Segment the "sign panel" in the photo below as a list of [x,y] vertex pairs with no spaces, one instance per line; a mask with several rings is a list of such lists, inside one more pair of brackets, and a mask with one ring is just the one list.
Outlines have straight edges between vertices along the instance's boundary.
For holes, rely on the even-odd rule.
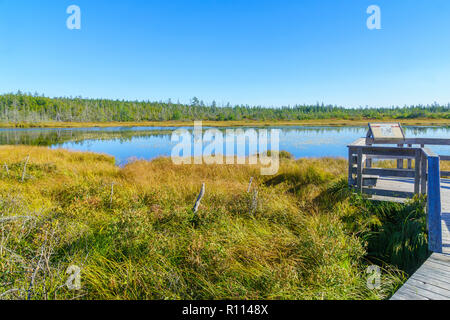
[[380,139],[405,139],[404,132],[403,134],[403,130],[400,125],[401,124],[385,123],[373,123],[369,124],[369,136],[375,140]]

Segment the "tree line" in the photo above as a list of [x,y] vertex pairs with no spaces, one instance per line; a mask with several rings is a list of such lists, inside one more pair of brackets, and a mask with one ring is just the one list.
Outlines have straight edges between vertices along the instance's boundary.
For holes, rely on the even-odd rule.
[[78,97],[71,97],[51,98],[36,94],[28,94],[20,92],[0,95],[0,121],[17,123],[24,122],[51,122],[55,121],[68,122],[102,122],[115,121],[119,122],[132,121],[164,121],[177,120],[181,121],[202,120],[222,121],[245,120],[299,120],[322,119],[346,119],[350,120],[369,119],[394,119],[437,118],[450,119],[450,104],[444,105],[433,104],[398,107],[399,106],[372,108],[347,108],[325,104],[285,106],[280,108],[242,105],[231,106],[230,104],[219,106],[214,102],[207,104],[195,97],[188,104],[174,103],[170,100],[166,102],[138,101],[133,101],[102,99],[89,99]]

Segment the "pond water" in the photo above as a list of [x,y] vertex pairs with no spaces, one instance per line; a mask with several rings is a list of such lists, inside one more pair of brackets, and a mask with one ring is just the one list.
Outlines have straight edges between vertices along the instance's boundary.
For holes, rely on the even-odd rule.
[[[108,154],[115,157],[118,165],[126,164],[130,159],[153,159],[157,157],[171,155],[173,147],[180,142],[172,140],[172,132],[181,128],[167,127],[122,127],[120,128],[87,128],[65,129],[0,129],[0,145],[14,145],[19,144],[48,146],[52,148],[61,148],[80,151],[88,151]],[[284,150],[289,152],[297,158],[304,157],[347,157],[347,145],[361,137],[366,137],[367,127],[288,126],[266,128],[269,132],[273,129],[279,129],[279,150]],[[408,126],[404,128],[407,137],[450,138],[450,127],[428,127]],[[432,149],[439,154],[445,154],[450,155],[450,148],[446,146],[433,146]],[[244,127],[243,130],[255,129],[258,133],[261,128]],[[186,131],[192,133],[193,127],[184,127]],[[224,135],[227,128],[219,128]],[[248,155],[249,150],[247,145],[246,151]],[[204,143],[205,147],[209,143]]]

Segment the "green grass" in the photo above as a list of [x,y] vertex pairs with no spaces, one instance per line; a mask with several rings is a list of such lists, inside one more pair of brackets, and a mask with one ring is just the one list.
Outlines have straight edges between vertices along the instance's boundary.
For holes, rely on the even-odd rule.
[[[115,166],[113,158],[96,154],[72,152],[36,147],[0,147],[0,164],[8,164],[9,175],[3,167],[0,173],[0,229],[0,298],[8,299],[386,299],[405,281],[406,275],[427,255],[423,202],[419,198],[407,205],[374,203],[349,193],[346,184],[346,160],[332,158],[295,160],[283,152],[279,174],[271,177],[260,176],[258,166],[242,165],[193,165],[175,166],[169,159],[161,158],[150,162],[138,161],[121,168]],[[375,263],[382,267],[382,288],[375,290],[368,289],[366,267]],[[65,287],[67,267],[77,264],[81,269],[81,290],[73,291]],[[206,193],[198,213],[193,215],[192,208],[203,181],[206,185]],[[30,155],[24,182],[21,182],[24,159]],[[255,178],[251,192],[247,193],[250,176]]]

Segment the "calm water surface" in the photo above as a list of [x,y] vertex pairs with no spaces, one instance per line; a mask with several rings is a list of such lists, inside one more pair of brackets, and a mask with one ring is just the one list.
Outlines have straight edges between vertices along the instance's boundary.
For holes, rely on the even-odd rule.
[[[125,164],[131,159],[151,159],[162,156],[170,156],[173,148],[178,142],[171,142],[172,131],[180,128],[155,127],[126,127],[122,128],[87,128],[65,129],[0,129],[0,145],[11,144],[39,145],[80,151],[88,151],[113,155],[119,165]],[[358,138],[365,136],[368,127],[321,127],[292,126],[271,128],[280,130],[280,150],[287,150],[297,158],[304,157],[347,157],[347,151],[346,146]],[[407,137],[450,138],[450,127],[411,127],[404,127]],[[450,154],[450,147],[430,147],[439,154]],[[187,127],[183,129],[192,132],[192,127]],[[227,128],[220,128],[222,132]],[[242,128],[246,130],[252,128]],[[254,128],[257,132],[259,128]]]

